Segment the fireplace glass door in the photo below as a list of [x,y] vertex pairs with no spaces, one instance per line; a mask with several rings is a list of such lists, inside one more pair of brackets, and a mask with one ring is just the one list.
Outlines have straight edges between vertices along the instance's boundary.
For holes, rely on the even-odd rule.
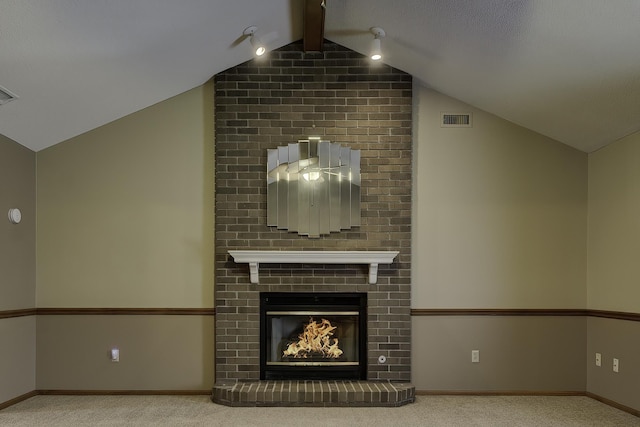
[[365,379],[366,319],[366,294],[339,294],[263,293],[261,297],[261,379]]

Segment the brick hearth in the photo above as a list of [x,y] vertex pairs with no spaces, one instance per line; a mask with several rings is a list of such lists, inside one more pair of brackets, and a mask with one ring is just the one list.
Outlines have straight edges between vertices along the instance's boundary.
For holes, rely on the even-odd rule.
[[404,405],[415,401],[415,388],[409,384],[380,381],[233,381],[226,384],[220,383],[214,387],[212,398],[213,402],[230,406],[326,406],[394,407]]

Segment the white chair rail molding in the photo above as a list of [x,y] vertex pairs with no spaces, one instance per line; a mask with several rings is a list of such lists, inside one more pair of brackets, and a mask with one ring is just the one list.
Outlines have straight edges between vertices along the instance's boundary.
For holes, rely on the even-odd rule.
[[253,250],[229,250],[228,252],[233,258],[236,263],[249,263],[251,284],[259,284],[259,267],[260,263],[293,264],[369,264],[369,284],[376,284],[377,280],[378,264],[390,264],[398,254],[398,251],[275,251]]

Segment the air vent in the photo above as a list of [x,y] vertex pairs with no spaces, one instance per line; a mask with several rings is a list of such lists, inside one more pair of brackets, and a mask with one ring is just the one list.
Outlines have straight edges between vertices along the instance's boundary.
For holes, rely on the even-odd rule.
[[472,127],[472,113],[441,113],[441,121],[440,123],[441,127],[453,127],[457,128],[464,127]]
[[8,90],[0,86],[0,105],[6,104],[7,103],[19,97]]

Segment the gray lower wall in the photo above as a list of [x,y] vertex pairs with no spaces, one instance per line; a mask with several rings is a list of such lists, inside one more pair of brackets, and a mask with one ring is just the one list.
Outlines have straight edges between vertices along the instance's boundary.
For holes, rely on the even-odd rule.
[[[589,317],[587,323],[587,332],[588,342],[586,355],[587,391],[640,411],[640,322],[634,321]],[[595,366],[595,352],[602,354],[602,363],[600,367]],[[613,358],[617,358],[619,362],[619,373],[612,372]]]
[[31,392],[35,389],[36,377],[36,323],[35,316],[26,316],[4,319],[0,319],[0,404],[27,393]]
[[[413,346],[412,381],[418,391],[522,391],[549,392],[584,391],[586,384],[585,378],[586,318],[582,316],[414,316],[412,320],[412,338]],[[480,363],[471,363],[471,350],[480,350]]]
[[[213,352],[214,320],[212,316],[189,315],[39,315],[37,319],[37,390],[77,390],[209,390],[213,385]],[[109,350],[113,347],[120,348],[120,363],[110,362]]]

